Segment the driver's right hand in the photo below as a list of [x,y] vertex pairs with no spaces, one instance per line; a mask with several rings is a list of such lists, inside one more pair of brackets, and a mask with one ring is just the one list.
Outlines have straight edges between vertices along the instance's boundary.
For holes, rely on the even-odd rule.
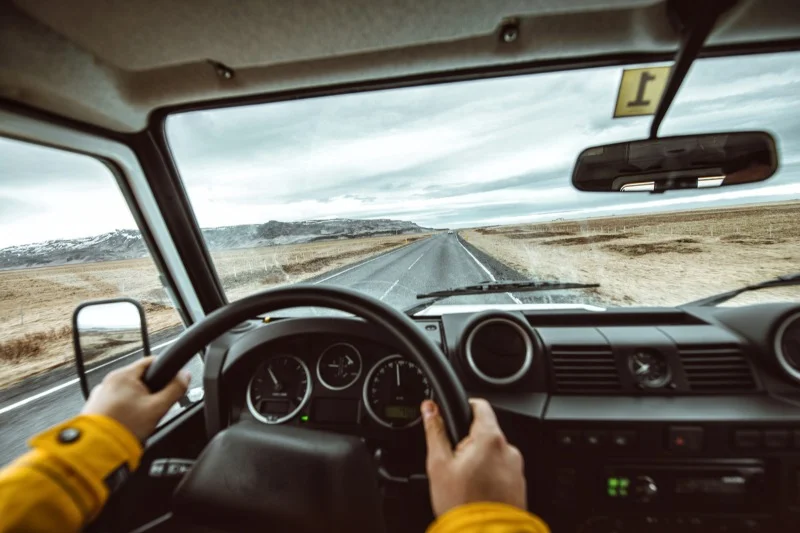
[[523,459],[519,450],[508,442],[499,426],[493,410],[489,403],[482,399],[470,399],[473,413],[473,421],[468,436],[453,449],[437,405],[428,399],[421,406],[427,445],[427,456],[426,467],[430,484],[432,508],[437,517],[456,507],[472,502],[495,502],[508,504],[526,510],[526,485]]

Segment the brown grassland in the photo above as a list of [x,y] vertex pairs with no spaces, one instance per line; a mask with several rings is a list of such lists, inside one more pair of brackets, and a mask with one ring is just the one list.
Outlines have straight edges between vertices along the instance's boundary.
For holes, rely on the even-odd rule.
[[[157,270],[150,258],[0,271],[0,389],[21,380],[73,361],[71,322],[72,312],[76,305],[87,300],[128,296],[143,302],[150,333],[180,324],[180,320],[160,282]],[[403,245],[425,235],[392,236],[316,242],[301,244],[225,251],[212,253],[217,270],[231,300],[271,286],[296,282]]]
[[[619,216],[572,221],[479,228],[459,232],[467,241],[515,269],[536,279],[571,281],[602,284],[592,292],[596,300],[615,305],[672,306],[776,276],[800,271],[800,201],[764,205],[630,216]],[[735,300],[736,304],[781,299],[798,299],[800,288],[787,287],[743,295]]]

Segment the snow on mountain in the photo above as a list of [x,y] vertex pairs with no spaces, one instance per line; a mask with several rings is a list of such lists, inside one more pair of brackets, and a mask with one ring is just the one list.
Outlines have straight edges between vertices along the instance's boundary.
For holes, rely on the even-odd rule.
[[[311,242],[318,240],[343,239],[383,235],[420,233],[429,230],[411,222],[387,219],[331,219],[293,222],[270,221],[266,223],[208,228],[202,230],[208,247],[213,251]],[[0,269],[6,269],[139,258],[147,256],[148,252],[139,230],[117,230],[111,232],[93,236],[74,239],[55,240],[9,247],[0,249]]]

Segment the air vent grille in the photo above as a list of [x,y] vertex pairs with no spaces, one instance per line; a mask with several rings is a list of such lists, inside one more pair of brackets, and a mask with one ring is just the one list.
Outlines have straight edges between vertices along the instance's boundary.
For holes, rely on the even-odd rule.
[[616,392],[620,390],[621,386],[614,358],[610,347],[605,346],[580,346],[560,345],[551,347],[551,357],[556,388],[558,392],[571,393],[604,392]]
[[750,365],[738,346],[721,347],[717,346],[683,346],[678,349],[681,360],[691,390],[695,392],[743,392],[755,390],[756,386]]

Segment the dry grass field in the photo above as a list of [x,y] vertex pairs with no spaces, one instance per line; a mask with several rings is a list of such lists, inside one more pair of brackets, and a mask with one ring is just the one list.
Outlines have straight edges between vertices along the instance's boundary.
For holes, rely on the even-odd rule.
[[[180,324],[180,320],[160,282],[156,268],[149,258],[0,271],[0,389],[20,380],[62,365],[72,363],[71,316],[76,305],[85,300],[128,296],[143,302],[150,333]],[[296,282],[403,245],[425,235],[395,236],[317,242],[302,244],[216,252],[212,254],[220,277],[227,288],[229,299],[234,299],[271,286]]]
[[[601,283],[593,294],[598,300],[615,305],[675,305],[772,277],[800,271],[800,201],[776,204],[667,213],[472,229],[459,232],[467,241],[515,269],[537,279]],[[738,304],[779,299],[800,299],[800,288],[788,287],[744,295],[731,302]]]

